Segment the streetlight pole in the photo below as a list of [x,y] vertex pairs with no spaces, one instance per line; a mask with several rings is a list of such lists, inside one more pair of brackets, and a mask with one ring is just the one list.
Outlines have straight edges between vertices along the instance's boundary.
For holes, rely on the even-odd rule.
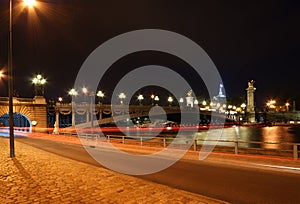
[[[13,21],[12,17],[13,7],[13,0],[10,0],[9,3],[9,33],[8,38],[9,36],[8,42],[9,40],[8,47],[8,87],[9,107],[9,125],[10,145],[10,157],[15,157],[14,138],[14,128],[13,109],[13,82],[12,61],[12,27]],[[24,1],[25,5],[33,6],[35,2],[35,0],[30,0],[32,1]]]
[[9,5],[9,41],[8,65],[8,85],[9,105],[9,125],[10,145],[10,156],[11,158],[15,157],[14,142],[14,127],[13,110],[13,83],[12,64],[12,0],[10,0]]

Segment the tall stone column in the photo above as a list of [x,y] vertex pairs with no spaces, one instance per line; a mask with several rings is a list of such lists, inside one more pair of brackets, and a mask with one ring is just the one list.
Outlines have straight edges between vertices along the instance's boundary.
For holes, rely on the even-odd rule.
[[252,79],[249,83],[248,81],[248,88],[246,89],[247,91],[247,106],[246,111],[248,115],[248,122],[252,122],[250,123],[256,122],[255,115],[255,108],[254,97],[254,93],[256,89],[254,86],[254,82]]

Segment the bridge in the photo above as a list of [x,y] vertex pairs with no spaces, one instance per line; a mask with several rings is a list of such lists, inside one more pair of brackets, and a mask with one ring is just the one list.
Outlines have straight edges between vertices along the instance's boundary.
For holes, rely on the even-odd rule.
[[[47,128],[54,128],[75,127],[75,121],[83,126],[90,125],[94,126],[107,124],[126,120],[130,115],[130,119],[149,116],[149,111],[156,105],[130,105],[129,107],[124,105],[113,105],[113,109],[111,104],[102,104],[98,103],[92,106],[88,103],[85,102],[81,103],[59,103],[61,102],[53,103],[47,103],[45,98],[42,96],[36,96],[33,98],[13,98],[14,126],[17,128],[21,127],[22,130],[27,131],[40,131],[44,132],[48,131]],[[259,121],[261,116],[266,120],[276,121],[283,121],[287,122],[292,120],[296,121],[300,121],[300,111],[291,111],[287,112],[278,112],[270,113],[260,112],[256,113],[257,120]],[[209,120],[212,110],[204,110],[196,106],[192,107],[172,106],[162,106],[164,112],[168,115],[183,113],[194,113],[197,107],[200,114],[200,118]],[[0,97],[0,126],[8,126],[8,97]],[[219,117],[235,120],[239,120],[238,115],[232,115],[223,113],[219,113]],[[161,114],[161,111],[156,114]]]
[[[91,110],[91,105],[87,103],[82,103],[76,104],[74,102],[70,103],[57,103],[48,108],[51,113],[55,113],[55,123],[54,127],[59,129],[60,119],[62,114],[66,116],[71,115],[71,122],[70,126],[75,127],[75,117],[76,119],[76,126],[79,121],[82,127],[86,126],[87,124],[94,125],[100,125],[112,123],[119,121],[123,121],[129,118],[148,117],[151,110],[151,116],[160,115],[163,113],[159,111],[158,112],[152,111],[155,106],[151,105],[130,105],[128,110],[128,106],[122,105],[96,104],[93,106],[93,110]],[[191,114],[196,112],[196,107],[192,108],[181,107],[177,106],[161,106],[161,107],[167,115],[176,114],[182,113]],[[201,111],[201,115],[204,117],[208,117],[211,115],[210,111]],[[90,122],[93,121],[93,124]]]
[[[99,125],[110,123],[117,121],[126,120],[130,115],[130,118],[145,117],[149,115],[149,111],[155,106],[151,105],[130,105],[128,111],[128,107],[124,105],[114,105],[106,104],[95,104],[92,111],[91,109],[91,105],[87,103],[54,103],[56,104],[47,103],[45,98],[42,96],[36,96],[33,98],[21,98],[13,97],[14,127],[18,128],[21,127],[27,131],[41,131],[46,132],[48,127],[60,128],[61,120],[68,116],[70,122],[63,127],[71,126],[75,127],[75,120],[83,124],[89,123],[93,120],[96,120]],[[9,102],[8,97],[0,97],[0,126],[8,126],[9,122],[9,118],[8,114],[9,110]],[[167,115],[181,113],[181,110],[179,106],[162,106],[163,109]],[[196,111],[195,107],[188,109],[183,109],[185,113]],[[54,124],[52,125],[49,119],[52,114],[54,117]],[[201,114],[209,116],[210,115],[209,111],[202,111]],[[160,112],[156,114],[162,114]]]
[[[14,97],[13,100],[14,123],[15,128],[16,127],[24,127],[25,132],[26,131],[32,131],[32,128],[36,128],[38,130],[42,130],[43,128],[47,128],[47,106],[46,99],[41,96],[37,96],[33,98],[18,98]],[[9,115],[8,117],[9,109],[9,101],[8,97],[0,97],[0,118],[1,126],[8,126],[8,121]]]

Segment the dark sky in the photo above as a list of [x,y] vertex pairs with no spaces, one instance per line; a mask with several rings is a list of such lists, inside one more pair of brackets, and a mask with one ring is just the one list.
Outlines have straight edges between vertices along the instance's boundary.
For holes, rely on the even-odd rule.
[[[72,0],[48,0],[41,1],[34,11],[26,9],[22,11],[19,0],[14,2],[13,53],[14,87],[21,97],[33,97],[33,87],[30,80],[35,73],[41,73],[47,78],[46,97],[55,99],[59,96],[67,96],[68,89],[72,88],[76,75],[82,64],[92,51],[104,42],[122,33],[139,29],[160,29],[169,30],[184,35],[197,43],[207,52],[220,72],[228,97],[245,97],[245,89],[249,80],[253,79],[257,88],[256,97],[257,104],[262,104],[270,97],[283,100],[292,100],[298,97],[297,101],[300,105],[299,91],[300,39],[299,25],[300,19],[300,4],[298,0],[249,1],[193,0],[134,0],[130,1]],[[107,92],[113,89],[115,82],[126,72],[139,66],[156,63],[171,66],[184,72],[190,72],[178,59],[162,54],[146,52],[125,58],[114,65],[104,81],[103,89]],[[6,68],[7,62],[8,4],[8,0],[0,0],[0,66]],[[7,96],[6,78],[1,83],[0,96]],[[198,81],[193,81],[192,86],[197,86]],[[218,91],[218,84],[216,84],[216,95]]]

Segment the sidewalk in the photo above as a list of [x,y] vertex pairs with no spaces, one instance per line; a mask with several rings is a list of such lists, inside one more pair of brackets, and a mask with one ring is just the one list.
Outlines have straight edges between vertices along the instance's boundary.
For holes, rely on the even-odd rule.
[[[0,137],[0,198],[0,203],[129,203],[226,203],[221,201],[180,190],[172,188],[133,177],[121,174],[87,164],[75,161],[49,153],[27,145],[15,141],[15,148],[18,149],[16,157],[12,159],[9,156],[9,139]],[[55,136],[62,141],[63,136]],[[71,137],[64,142],[72,142]],[[78,140],[74,139],[73,143],[77,143]]]

